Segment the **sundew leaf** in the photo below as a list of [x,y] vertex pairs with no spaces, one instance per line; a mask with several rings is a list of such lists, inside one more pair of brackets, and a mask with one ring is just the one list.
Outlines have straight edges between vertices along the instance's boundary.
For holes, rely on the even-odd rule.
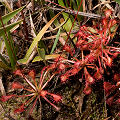
[[56,38],[51,51],[50,53],[51,55],[56,47],[60,34],[60,29],[59,29],[57,34],[56,37]]
[[27,61],[35,48],[36,47],[38,43],[41,39],[45,33],[46,31],[50,26],[53,22],[63,11],[60,12],[49,21],[42,29],[38,34],[33,40],[33,41],[26,54],[24,58],[19,60],[18,62],[24,64],[28,63],[27,62]]
[[[25,7],[26,6],[24,6],[16,10],[14,10],[14,11],[9,13],[6,15],[2,16],[3,25],[4,24],[6,23],[11,19]],[[0,22],[0,28],[1,26],[1,20]]]

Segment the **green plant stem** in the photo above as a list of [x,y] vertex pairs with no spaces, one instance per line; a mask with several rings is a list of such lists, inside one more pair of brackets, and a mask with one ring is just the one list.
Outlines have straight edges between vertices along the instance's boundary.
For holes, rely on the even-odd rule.
[[[14,51],[11,45],[10,41],[8,37],[7,32],[4,26],[1,15],[0,16],[0,20],[4,29],[6,40],[7,38],[8,43],[13,55],[13,58],[17,65],[17,61],[15,56]],[[14,68],[13,67],[13,69],[14,69]]]

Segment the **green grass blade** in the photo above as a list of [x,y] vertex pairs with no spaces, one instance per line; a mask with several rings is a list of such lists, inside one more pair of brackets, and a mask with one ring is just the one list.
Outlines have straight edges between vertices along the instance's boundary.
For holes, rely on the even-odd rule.
[[8,62],[7,61],[2,55],[3,54],[0,54],[0,58],[1,60],[6,66],[10,67]]
[[[16,55],[14,44],[12,39],[10,35],[10,32],[9,31],[17,25],[21,23],[23,21],[21,20],[17,22],[6,26],[0,28],[0,36],[3,36],[5,43],[5,48],[6,46],[7,51],[10,61],[12,69],[14,69],[16,64],[16,58],[17,60]],[[6,30],[7,36],[5,33]]]
[[[12,41],[9,38],[10,38],[7,32],[7,36],[4,34],[3,37],[5,41],[5,44],[7,51],[10,60],[11,66],[13,70],[15,68],[15,65],[16,65],[16,60],[15,60],[15,57],[12,48],[11,48],[11,42],[9,43],[9,41]],[[8,38],[7,37],[8,36]],[[9,41],[8,40],[9,39]]]
[[10,42],[11,48],[12,46],[12,51],[11,51],[14,55],[16,61],[17,59],[16,54],[16,50],[14,44],[14,42],[10,33],[9,31],[8,33],[8,38]]
[[[72,23],[70,18],[63,27],[67,32],[70,31],[71,26],[72,28]],[[69,18],[69,14],[62,12],[64,13],[62,13],[65,20],[65,21]],[[59,5],[63,6],[64,7],[65,7],[64,2],[62,0],[58,0]]]
[[[10,61],[12,69],[14,69],[16,64],[16,58],[17,60],[16,55],[15,48],[13,42],[12,37],[11,39],[10,32],[9,31],[17,25],[21,23],[23,21],[21,20],[17,22],[6,26],[0,28],[0,36],[3,36],[5,43],[5,44],[7,51]],[[7,34],[6,36],[5,31],[5,29]]]
[[44,61],[45,59],[45,49],[43,48],[38,48],[38,52],[40,56]]
[[[53,18],[55,15],[53,11],[54,10],[49,10],[50,17]],[[56,27],[59,26],[59,22],[56,18],[54,22],[53,22]]]
[[38,44],[38,45],[37,49],[38,53],[43,60],[45,60],[45,55],[47,52],[46,46],[45,45],[43,41],[39,41]]
[[[78,7],[79,7],[79,6],[81,2],[81,0],[76,0],[77,4]],[[81,4],[80,11],[83,11],[83,6]],[[77,9],[78,9],[78,8],[77,8]]]
[[26,64],[26,63],[33,51],[37,45],[38,43],[41,39],[46,31],[53,22],[62,12],[60,12],[50,20],[42,29],[34,39],[26,54],[24,58],[24,59],[19,60],[18,62],[25,64]]
[[[56,58],[60,56],[60,54],[53,54],[51,55],[45,55],[45,60],[55,59]],[[43,60],[40,56],[36,56],[33,60],[32,62],[43,61]]]
[[5,27],[7,33],[9,31],[17,25],[21,23],[23,21],[21,20],[17,22],[9,25],[7,25],[3,28],[2,26],[0,29],[0,36],[3,36],[4,34],[4,29]]
[[[24,8],[26,6],[24,6],[16,10],[14,10],[14,11],[9,13],[6,15],[2,16],[3,25],[4,24],[6,23],[12,18]],[[1,20],[0,22],[0,28],[1,26]]]
[[115,0],[119,5],[120,5],[120,0]]
[[51,51],[50,53],[51,55],[56,47],[59,37],[60,33],[60,29],[59,29],[57,34],[56,37],[56,38]]

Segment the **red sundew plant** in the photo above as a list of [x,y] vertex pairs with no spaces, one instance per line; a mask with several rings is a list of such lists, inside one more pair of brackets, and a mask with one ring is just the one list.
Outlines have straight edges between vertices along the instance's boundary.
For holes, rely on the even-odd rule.
[[[112,14],[111,10],[107,10],[106,12],[105,10],[105,16],[99,26],[95,27],[88,27],[84,25],[80,27],[78,33],[74,36],[77,37],[76,47],[81,50],[80,54],[81,58],[79,59],[76,57],[72,57],[72,59],[70,60],[63,58],[61,60],[61,58],[56,61],[56,67],[59,65],[59,68],[62,68],[63,64],[60,65],[58,64],[63,63],[64,61],[64,65],[63,69],[65,70],[60,77],[61,81],[62,82],[66,82],[69,78],[71,76],[75,75],[81,70],[84,68],[84,73],[86,82],[84,93],[92,93],[90,92],[86,92],[86,90],[92,91],[91,90],[90,86],[96,82],[96,80],[98,80],[102,79],[102,74],[104,74],[104,69],[108,69],[106,68],[109,67],[111,68],[113,63],[113,59],[119,54],[119,48],[115,47],[109,45],[114,34],[114,32],[110,30],[114,27],[115,27],[115,32],[117,29],[117,21],[114,19],[110,19],[111,14]],[[65,44],[64,48],[63,49],[70,53],[71,56],[73,56],[74,52],[70,52],[74,50],[70,46]],[[95,70],[96,71],[94,74],[94,75],[89,74],[87,68],[91,68]],[[86,51],[89,51],[89,54],[86,55],[82,54]],[[65,66],[66,62],[68,64],[66,68]],[[96,62],[98,62],[98,66],[97,67]],[[113,87],[109,88],[112,89],[112,88]],[[60,40],[61,42],[61,39]],[[88,88],[90,89],[87,89]]]
[[[68,45],[66,47],[66,43],[63,49],[67,51],[65,52],[69,52],[72,57],[71,60],[64,59],[60,59],[61,63],[63,61],[68,63],[69,65],[68,69],[60,76],[61,82],[66,82],[69,78],[71,76],[75,75],[84,68],[85,84],[84,92],[85,94],[89,94],[92,92],[91,85],[95,83],[96,81],[101,79],[103,78],[104,70],[107,70],[108,66],[110,68],[112,67],[114,58],[116,58],[120,52],[120,48],[115,47],[111,46],[110,45],[111,42],[113,37],[114,36],[118,26],[117,23],[117,21],[111,17],[112,13],[112,11],[110,10],[106,10],[105,13],[105,17],[102,19],[100,24],[96,27],[97,26],[90,27],[85,25],[81,26],[75,37],[77,37],[76,47],[80,50],[79,55],[78,54],[79,60],[77,57],[73,57],[76,52],[72,52],[73,54],[70,52],[75,50]],[[116,85],[113,85],[109,82],[104,82],[104,89],[106,93],[106,95],[109,95],[111,91],[112,90],[116,90],[120,84],[118,74],[117,74],[115,75],[114,76],[114,80],[117,81]],[[87,68],[92,68],[92,70],[95,70],[94,75],[92,75],[88,72]],[[111,99],[110,97],[107,101],[108,104],[111,105],[114,98],[113,96]],[[82,54],[85,53],[87,51],[89,51],[90,52],[86,55]],[[111,30],[114,28],[114,31]],[[60,37],[60,41],[61,43],[61,39]],[[95,64],[98,63],[98,65]]]
[[[14,72],[16,76],[17,75],[21,76],[26,81],[28,85],[27,86],[23,85],[22,84],[17,82],[13,82],[12,87],[13,90],[22,89],[26,91],[26,95],[11,95],[3,96],[1,97],[1,101],[5,102],[12,98],[17,97],[24,97],[26,101],[17,109],[16,108],[15,113],[18,112],[22,112],[32,103],[33,103],[32,108],[29,113],[31,114],[33,111],[37,102],[41,97],[43,98],[49,103],[57,110],[61,109],[58,107],[49,100],[47,96],[51,97],[52,98],[54,102],[58,102],[63,98],[59,95],[51,93],[44,89],[53,78],[53,77],[58,76],[63,84],[64,83],[71,77],[74,76],[83,70],[85,72],[83,72],[85,80],[85,86],[83,92],[87,95],[91,94],[92,90],[92,85],[97,81],[102,79],[103,78],[104,70],[107,70],[107,67],[111,68],[112,67],[114,58],[119,54],[120,49],[116,47],[112,46],[110,46],[110,44],[115,33],[117,29],[117,22],[116,20],[111,18],[111,14],[112,14],[111,10],[106,10],[105,13],[105,17],[101,20],[102,22],[97,26],[90,27],[85,25],[81,26],[79,30],[75,35],[77,39],[76,43],[75,44],[77,49],[79,49],[79,52],[76,58],[75,56],[76,52],[74,48],[69,45],[65,43],[64,44],[63,49],[71,55],[71,59],[68,59],[60,56],[54,60],[54,63],[44,67],[41,72],[40,79],[39,81],[36,81],[35,76],[35,71],[31,70],[28,74],[28,76],[30,76],[32,80],[32,83],[25,74],[23,74],[21,70],[17,70]],[[103,88],[105,91],[105,95],[107,96],[107,100],[106,103],[111,106],[113,101],[116,96],[116,93],[114,96],[110,97],[111,91],[113,91],[119,88],[120,86],[120,78],[119,74],[115,74],[114,76],[114,80],[117,84],[115,85],[109,82],[104,81],[103,84]],[[120,102],[119,98],[116,102],[116,103],[120,103]],[[110,30],[115,27],[114,31]],[[65,42],[60,39],[61,43]],[[85,54],[87,50],[88,54]],[[89,71],[90,68],[90,73]]]
[[33,105],[29,113],[30,114],[32,113],[35,106],[38,100],[40,100],[40,97],[44,98],[44,99],[58,111],[60,108],[58,107],[54,104],[48,100],[47,96],[49,96],[54,100],[52,101],[57,102],[61,101],[62,97],[59,95],[51,93],[46,90],[44,90],[44,89],[48,83],[49,82],[50,82],[52,78],[53,78],[55,74],[53,74],[50,78],[46,78],[49,79],[45,81],[47,73],[48,72],[50,68],[44,67],[42,71],[41,70],[41,75],[39,83],[35,80],[35,71],[31,70],[28,74],[32,79],[33,81],[31,82],[28,77],[24,74],[23,74],[21,70],[17,70],[13,73],[16,75],[18,75],[22,77],[26,81],[28,85],[25,86],[18,82],[13,82],[12,85],[12,89],[18,90],[16,89],[22,89],[26,91],[26,95],[20,95],[22,96],[14,94],[12,95],[2,96],[1,99],[2,102],[5,102],[14,97],[20,97],[25,98],[26,101],[17,109],[14,110],[15,113],[21,112],[25,111],[25,110],[29,104],[33,103]]
[[[107,66],[110,67],[112,66],[113,60],[117,56],[119,52],[119,48],[113,47],[114,46],[109,46],[109,42],[110,43],[113,36],[114,32],[112,34],[111,28],[116,26],[117,21],[113,19],[108,20],[111,14],[110,10],[106,11],[105,12],[105,18],[103,18],[102,22],[98,28],[93,27],[95,28],[85,26],[81,26],[79,31],[76,35],[77,39],[78,39],[76,43],[76,47],[80,49],[82,51],[88,50],[90,53],[88,55],[84,56],[84,60],[79,60],[76,62],[78,63],[74,62],[75,64],[73,64],[79,68],[88,64],[94,64],[97,60],[99,64],[99,70],[97,67],[97,75],[99,71],[100,72],[99,77],[100,79],[101,77],[100,73],[101,74],[102,74],[104,70],[103,67],[106,69]],[[117,30],[117,27],[116,28]]]

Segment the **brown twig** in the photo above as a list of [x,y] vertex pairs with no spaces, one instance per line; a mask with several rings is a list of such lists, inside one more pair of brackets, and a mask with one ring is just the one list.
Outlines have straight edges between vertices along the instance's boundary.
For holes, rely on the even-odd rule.
[[74,10],[66,9],[57,8],[49,7],[50,9],[58,11],[63,11],[64,9],[64,12],[72,14],[76,14],[74,15],[78,14],[79,15],[88,17],[93,18],[101,18],[101,15],[99,15],[92,13],[87,13]]
[[34,0],[31,0],[32,6],[32,11],[34,14]]
[[1,93],[2,95],[6,95],[6,94],[2,81],[2,74],[0,72],[0,87]]
[[[23,21],[24,33],[23,31],[25,39],[28,40],[29,40],[28,35],[28,31],[27,26],[24,15],[23,11],[22,9],[21,13]],[[21,7],[21,4],[22,0],[19,0],[17,4],[18,7]]]

